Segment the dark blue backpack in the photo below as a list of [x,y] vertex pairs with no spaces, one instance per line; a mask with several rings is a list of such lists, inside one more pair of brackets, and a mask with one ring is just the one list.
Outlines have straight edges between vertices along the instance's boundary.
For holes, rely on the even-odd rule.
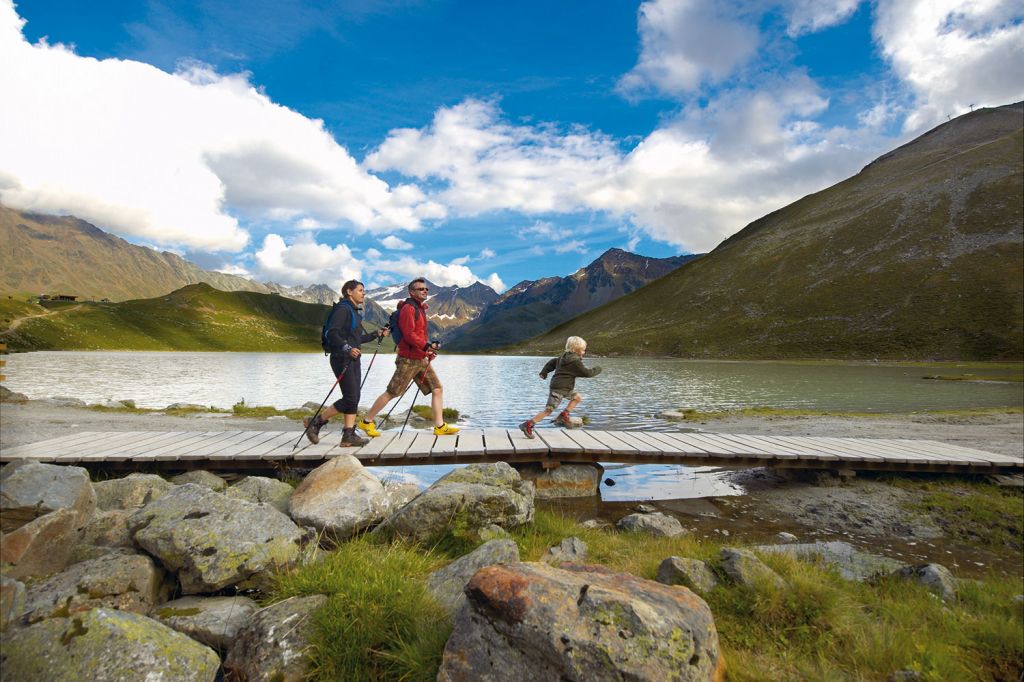
[[328,332],[331,327],[332,319],[338,307],[344,304],[350,308],[350,315],[352,332],[356,330],[358,323],[355,308],[347,301],[339,301],[333,305],[329,314],[322,328],[321,338],[322,346],[325,354],[329,354],[331,350],[330,342],[328,338]]
[[[389,324],[391,336],[397,348],[402,338],[402,333],[399,326],[399,315],[402,306],[410,302],[413,299],[407,299],[398,303],[396,310],[391,313],[389,317]],[[413,302],[412,304],[415,306],[415,318],[417,321],[420,314],[420,307]]]

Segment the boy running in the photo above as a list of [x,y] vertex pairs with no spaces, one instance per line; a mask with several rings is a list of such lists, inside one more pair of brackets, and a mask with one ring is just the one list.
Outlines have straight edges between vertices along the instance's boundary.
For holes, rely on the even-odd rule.
[[585,340],[577,336],[572,336],[567,339],[564,352],[560,357],[549,360],[540,373],[540,379],[546,379],[548,374],[554,372],[550,383],[548,400],[544,409],[532,418],[520,424],[519,427],[528,438],[534,438],[534,426],[549,415],[567,397],[569,402],[565,409],[555,418],[554,423],[558,426],[570,426],[570,412],[576,408],[583,398],[575,389],[575,381],[577,377],[594,377],[601,373],[602,369],[599,365],[589,369],[583,365],[582,358],[585,354],[587,345]]

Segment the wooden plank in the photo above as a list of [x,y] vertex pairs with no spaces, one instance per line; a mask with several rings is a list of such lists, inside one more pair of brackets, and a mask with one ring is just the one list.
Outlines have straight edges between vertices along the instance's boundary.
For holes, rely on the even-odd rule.
[[667,456],[685,454],[682,446],[669,439],[664,439],[660,438],[653,432],[643,432],[637,431],[631,433],[639,440],[647,442],[653,446],[659,448],[663,454]]
[[653,444],[645,440],[638,438],[635,431],[611,431],[610,433],[627,444],[636,448],[638,454],[646,456],[659,456],[663,454],[662,448],[665,447],[662,443]]
[[237,459],[251,459],[251,457],[244,457],[245,453],[249,452],[278,437],[282,433],[277,431],[262,431],[257,435],[236,445],[230,445],[219,451],[210,454],[209,459],[212,461],[227,461]]
[[[535,429],[534,432],[538,437],[533,441],[523,438],[523,443],[528,444],[533,443],[537,440],[541,440],[548,448],[552,457],[560,453],[573,454],[577,454],[583,452],[583,448],[569,437],[562,429],[554,429],[546,428],[544,429]],[[517,454],[536,451],[531,449],[520,450],[520,443],[516,440],[514,435],[510,434],[517,449]]]
[[380,454],[380,459],[404,459],[406,451],[413,442],[416,437],[414,432],[407,431],[397,435]]
[[112,432],[108,434],[104,434],[90,447],[83,447],[78,451],[65,454],[58,458],[58,462],[79,461],[122,461],[127,458],[121,452],[134,452],[133,448],[144,446],[154,443],[163,443],[171,441],[183,432],[151,431],[142,432]]
[[580,429],[566,429],[565,432],[570,438],[582,447],[585,453],[600,458],[609,456],[612,452],[611,448],[600,441],[590,432]]
[[710,454],[708,445],[702,441],[698,441],[688,436],[692,435],[688,433],[670,432],[661,432],[661,437],[670,439],[680,447],[684,453],[690,456],[707,456]]
[[225,437],[217,439],[210,439],[201,446],[193,450],[187,455],[180,457],[181,460],[195,460],[206,459],[210,454],[218,451],[224,448],[237,445],[253,437],[260,432],[254,431],[224,431]]
[[746,450],[747,456],[760,458],[769,457],[779,459],[798,459],[798,455],[786,449],[780,449],[750,436],[738,436],[735,434],[713,434],[724,440],[733,442],[739,447]]
[[863,451],[853,451],[846,447],[840,447],[826,442],[821,438],[817,438],[794,436],[772,436],[771,439],[793,444],[794,446],[803,447],[813,452],[828,454],[847,460],[878,462],[884,461],[884,458],[877,454]]
[[458,435],[456,447],[456,457],[483,456],[486,452],[484,444],[484,432],[479,428],[474,430],[462,430]]
[[180,454],[188,453],[194,448],[202,447],[207,439],[217,433],[214,432],[176,432],[176,437],[168,439],[163,439],[123,449],[117,453],[122,459],[126,458],[135,461],[177,461]]
[[430,457],[431,451],[437,438],[432,432],[432,430],[414,431],[407,430],[406,433],[412,433],[416,436],[405,452],[406,458],[426,459]]
[[861,443],[848,439],[825,437],[815,437],[814,440],[826,447],[831,447],[845,453],[860,453],[866,455],[875,455],[883,461],[905,463],[926,461],[921,457],[910,452],[889,451],[876,445]]
[[935,441],[923,441],[904,439],[876,439],[881,442],[904,446],[913,446],[919,450],[968,461],[973,462],[990,464],[1005,463],[1024,463],[1024,460],[1007,456]]
[[[371,442],[359,449],[356,455],[360,460],[377,458],[398,435],[398,431],[383,431],[379,436],[371,439]],[[305,459],[304,455],[296,458]]]
[[937,441],[925,441],[950,449],[955,452],[964,452],[981,457],[986,458],[993,462],[998,463],[1013,464],[1019,466],[1024,466],[1024,455],[1020,456],[1012,456],[999,453],[990,452],[955,444]]
[[638,452],[635,447],[627,443],[612,433],[607,431],[589,431],[590,435],[608,447],[611,455],[633,455]]
[[[353,454],[358,457],[358,453],[351,453],[352,448],[341,448],[335,439],[322,440],[317,444],[306,443],[291,454],[290,459],[297,462],[302,461],[308,462],[332,459],[343,454]],[[360,447],[358,451],[363,450]]]
[[[948,454],[930,452],[925,448],[918,446],[911,440],[904,444],[892,443],[882,439],[871,439],[867,441],[859,441],[854,445],[864,448],[869,448],[886,456],[893,455],[900,457],[908,456],[931,463],[939,464],[970,465],[971,461]],[[989,464],[986,460],[978,460],[975,464],[980,463]]]
[[484,443],[488,457],[495,456],[511,455],[516,453],[509,436],[510,430],[494,428],[485,428],[483,432]]
[[57,458],[52,449],[73,445],[77,443],[86,443],[90,442],[103,432],[86,431],[22,445],[0,450],[0,461],[11,461],[19,459],[37,459],[41,461],[50,461]]
[[[544,438],[540,437],[543,433],[547,433],[553,431],[552,429],[534,429],[535,439],[530,439],[521,431],[517,428],[507,430],[507,436],[515,450],[515,455],[520,456],[546,458],[550,452],[550,448],[548,443]],[[573,447],[577,447],[573,441]]]
[[297,435],[294,431],[286,431],[284,432],[270,432],[275,434],[274,437],[241,453],[235,459],[246,460],[250,460],[272,458],[281,446],[287,445],[289,450]]
[[758,438],[767,443],[776,445],[779,448],[797,455],[798,459],[810,461],[837,461],[841,459],[840,455],[833,452],[819,448],[813,448],[787,441],[777,437],[760,435]]
[[706,444],[707,449],[714,454],[719,455],[764,458],[764,453],[751,453],[749,448],[743,447],[734,442],[722,437],[717,434],[700,432],[702,433],[691,433],[687,434],[694,442]]
[[456,448],[461,432],[453,435],[443,436],[436,436],[430,454],[431,457],[454,457],[456,452]]

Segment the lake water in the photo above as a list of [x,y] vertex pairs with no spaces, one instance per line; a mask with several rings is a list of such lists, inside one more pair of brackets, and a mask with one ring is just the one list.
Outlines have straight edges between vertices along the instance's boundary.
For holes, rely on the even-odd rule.
[[[602,365],[605,371],[597,378],[577,380],[577,388],[586,398],[575,414],[588,416],[592,429],[679,429],[679,425],[655,417],[661,410],[681,408],[718,410],[760,406],[842,411],[893,412],[1024,405],[1023,384],[927,380],[926,375],[976,374],[980,378],[1008,374],[1007,368],[893,366],[881,364],[824,364],[587,357],[586,365]],[[247,404],[288,408],[323,399],[334,380],[323,354],[254,353],[64,352],[9,354],[5,385],[34,399],[56,396],[74,396],[89,403],[131,398],[139,407],[162,408],[177,401],[228,408],[243,398]],[[433,362],[445,389],[445,405],[457,408],[463,415],[460,427],[512,427],[539,411],[545,403],[548,384],[537,376],[546,359],[537,357],[441,355]],[[633,466],[608,471],[617,486],[601,486],[604,501],[714,496],[742,493],[718,474],[697,468],[676,466]],[[364,407],[384,389],[394,367],[394,355],[378,355],[362,391]],[[385,473],[427,484],[450,467],[418,467]],[[411,391],[395,412],[403,412],[413,400]],[[364,374],[371,360],[368,353],[363,362]]]

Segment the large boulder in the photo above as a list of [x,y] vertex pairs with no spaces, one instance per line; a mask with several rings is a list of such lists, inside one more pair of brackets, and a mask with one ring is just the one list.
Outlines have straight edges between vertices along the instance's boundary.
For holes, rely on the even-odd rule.
[[59,616],[63,617],[101,607],[147,614],[153,606],[165,600],[170,592],[171,586],[167,581],[165,572],[149,556],[122,551],[110,553],[98,558],[74,564],[65,571],[29,585],[24,615],[28,623]]
[[348,537],[379,522],[388,511],[389,503],[382,484],[354,456],[345,454],[334,458],[309,473],[292,494],[290,501],[290,515],[299,524],[313,527],[338,539]]
[[81,526],[88,521],[96,507],[96,497],[86,469],[78,467],[52,465],[29,460],[12,462],[0,470],[0,531],[7,532],[12,531],[34,519],[60,509],[71,510],[77,517],[77,524]]
[[256,476],[247,476],[226,489],[223,493],[228,497],[263,504],[267,504],[286,514],[289,512],[289,501],[293,492],[293,488],[285,482],[272,478]]
[[287,599],[256,612],[251,618],[249,625],[238,634],[224,662],[225,670],[248,682],[299,682],[307,679],[310,671],[309,648],[313,626],[310,615],[328,600],[323,594]]
[[904,580],[912,580],[924,586],[939,596],[945,601],[953,601],[957,598],[958,590],[957,580],[948,569],[940,564],[932,563],[904,567],[892,573],[897,577]]
[[510,539],[497,539],[485,543],[470,553],[459,558],[448,565],[429,575],[427,579],[427,588],[437,600],[452,614],[456,613],[465,601],[464,588],[472,576],[482,567],[498,564],[515,563],[519,561],[519,553],[517,544]]
[[81,542],[90,545],[112,547],[132,547],[133,543],[127,522],[133,511],[126,509],[111,509],[96,512],[92,518],[83,530]]
[[252,615],[260,608],[256,602],[246,597],[238,596],[225,596],[223,597],[186,597],[162,604],[151,612],[151,616],[164,624],[205,644],[221,651],[227,651],[234,642],[239,632],[248,625]]
[[196,484],[214,491],[221,492],[227,488],[227,484],[226,480],[211,472],[204,470],[193,470],[175,476],[172,481],[175,485]]
[[550,547],[547,551],[539,560],[552,565],[558,565],[564,562],[581,563],[586,559],[588,552],[588,547],[584,541],[579,538],[574,536],[563,539],[558,545]]
[[782,577],[762,562],[750,550],[728,547],[720,549],[720,554],[722,570],[737,584],[754,588],[765,585],[778,589],[786,588],[786,583]]
[[35,519],[10,532],[0,535],[0,561],[5,575],[13,578],[45,576],[62,570],[69,562],[73,549],[79,542],[83,532],[80,516],[71,508],[62,508]]
[[136,544],[158,558],[167,569],[177,573],[184,594],[209,593],[231,586],[261,588],[269,583],[271,570],[291,568],[298,560],[303,531],[286,516],[272,507],[229,498],[196,484],[184,484],[136,512],[128,520]]
[[717,586],[717,579],[711,569],[702,561],[686,557],[670,556],[662,561],[657,571],[656,580],[661,583],[668,585],[683,585],[701,594],[706,594]]
[[506,529],[532,522],[534,511],[533,485],[520,478],[518,472],[505,462],[487,464],[473,464],[451,471],[387,519],[376,531],[411,541],[426,542],[449,533],[462,537],[477,539],[482,528],[493,524]]
[[126,510],[140,508],[160,497],[174,487],[174,484],[154,474],[132,473],[122,478],[112,479],[92,484],[96,494],[98,510]]
[[27,594],[26,586],[21,582],[5,576],[0,576],[0,633],[12,622],[18,619],[24,612]]
[[212,682],[216,677],[220,661],[213,650],[157,622],[139,614],[108,609],[96,609],[72,617],[47,619],[29,627],[12,629],[4,635],[0,649],[0,666],[4,680],[23,682],[106,680],[164,680],[178,682]]
[[486,680],[520,682],[523,678],[561,680],[711,680],[722,673],[722,661],[713,617],[706,603],[686,588],[668,586],[598,567],[565,564],[559,569],[535,562],[485,567],[476,573],[466,587],[467,602],[456,617],[452,634],[446,645],[438,681]]
[[677,518],[659,512],[652,513],[634,513],[622,518],[616,525],[619,529],[634,532],[643,532],[658,537],[674,537],[686,532]]
[[553,469],[545,469],[539,462],[514,465],[522,478],[530,481],[534,484],[536,498],[543,499],[597,496],[604,469],[599,463],[564,463]]
[[389,510],[397,510],[419,495],[421,491],[417,484],[410,482],[402,482],[389,479],[383,479],[382,483],[384,490],[389,502]]

